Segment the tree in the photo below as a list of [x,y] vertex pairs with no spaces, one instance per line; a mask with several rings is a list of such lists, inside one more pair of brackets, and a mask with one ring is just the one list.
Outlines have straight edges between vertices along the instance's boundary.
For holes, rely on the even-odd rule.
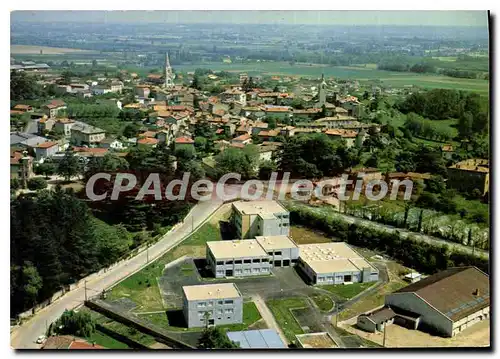
[[57,174],[64,177],[65,181],[70,182],[71,178],[79,174],[81,170],[80,162],[74,153],[68,148],[66,151],[64,156],[59,163],[57,170]]
[[45,189],[47,186],[47,181],[42,178],[32,178],[28,180],[27,185],[28,189],[33,190],[38,190]]
[[259,178],[263,180],[269,180],[270,177],[272,173],[276,171],[277,167],[276,163],[274,161],[266,160],[261,163],[259,167]]
[[98,63],[96,59],[93,59],[92,62],[92,67],[97,67],[98,65]]
[[249,178],[253,177],[257,166],[258,156],[259,158],[258,148],[254,145],[246,145],[243,149],[233,148],[228,148],[222,152],[215,156],[216,165],[219,175],[223,175],[231,172],[241,174],[242,178]]
[[132,138],[136,137],[139,133],[140,131],[140,127],[138,124],[134,123],[130,123],[125,126],[122,133],[124,137],[128,138]]
[[41,174],[45,176],[47,180],[51,174],[52,176],[56,171],[56,166],[53,162],[49,160],[45,160],[44,162],[35,167],[35,173]]
[[72,76],[73,75],[72,72],[68,71],[63,71],[61,74],[61,78],[60,84],[64,85],[68,85],[71,84]]
[[201,86],[198,76],[195,74],[193,78],[193,80],[190,86],[192,88],[199,90],[201,90]]
[[228,349],[239,348],[238,344],[234,342],[229,339],[224,331],[218,327],[206,327],[198,341],[198,348],[203,349]]
[[279,89],[277,85],[273,88],[273,92],[279,92]]
[[40,85],[36,83],[36,81],[34,77],[26,74],[25,72],[15,71],[10,71],[10,100],[15,101],[34,100],[39,99],[42,92],[42,89]]
[[25,293],[27,298],[33,306],[36,304],[36,299],[39,291],[42,287],[42,280],[38,272],[36,267],[29,261],[25,261],[22,270],[22,281],[24,284],[23,289]]
[[427,190],[432,193],[441,194],[446,190],[446,186],[443,177],[439,175],[435,176],[431,176],[431,178],[427,180],[426,185],[426,190]]
[[459,136],[462,138],[468,138],[472,135],[473,127],[473,123],[474,121],[472,113],[468,112],[466,112],[459,120],[458,124],[458,128]]
[[73,335],[81,337],[88,337],[92,335],[95,331],[95,323],[91,316],[90,312],[82,311],[77,312],[72,310],[65,310],[61,317],[57,320],[55,324],[54,329],[57,334],[64,335]]
[[16,190],[20,188],[21,187],[21,183],[18,178],[14,178],[10,180],[10,187],[11,189]]

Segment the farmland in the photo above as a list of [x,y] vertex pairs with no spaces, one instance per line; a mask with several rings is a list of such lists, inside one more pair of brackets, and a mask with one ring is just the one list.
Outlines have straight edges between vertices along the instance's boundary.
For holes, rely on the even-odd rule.
[[24,54],[28,55],[33,54],[40,54],[41,50],[43,54],[50,55],[58,55],[72,53],[90,53],[94,51],[71,48],[62,48],[42,46],[20,45],[11,45],[11,54]]

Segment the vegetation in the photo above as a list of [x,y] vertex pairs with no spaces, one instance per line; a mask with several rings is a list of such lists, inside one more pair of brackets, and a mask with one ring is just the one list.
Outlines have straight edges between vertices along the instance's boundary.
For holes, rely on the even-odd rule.
[[294,298],[278,299],[270,300],[266,302],[273,315],[289,342],[295,342],[295,335],[304,333],[300,325],[295,318],[290,309],[304,308],[309,307],[305,299],[297,297]]
[[28,189],[33,190],[38,190],[45,189],[47,186],[47,181],[42,178],[32,178],[27,181],[27,185]]
[[325,294],[317,293],[310,295],[310,297],[322,312],[327,312],[333,309],[334,305],[334,303],[330,297]]
[[200,337],[197,345],[199,349],[232,349],[240,347],[228,338],[225,332],[218,327],[207,327],[203,332],[201,337]]
[[[36,193],[21,195],[11,201],[11,293],[13,301],[11,307],[14,314],[32,306],[34,301],[44,300],[64,286],[114,262],[128,251],[129,235],[122,226],[112,227],[94,218],[84,202],[77,199],[71,191],[63,191],[59,186],[53,191],[41,191]],[[44,285],[34,284],[32,271],[26,272],[27,263],[33,263]]]
[[321,288],[327,290],[335,295],[347,300],[352,298],[359,294],[373,285],[375,283],[354,283],[346,285],[342,284],[338,285],[322,285]]
[[56,334],[63,335],[74,335],[80,337],[88,337],[92,335],[95,331],[95,323],[89,312],[83,311],[65,310],[61,317],[55,322],[54,326],[54,330]]

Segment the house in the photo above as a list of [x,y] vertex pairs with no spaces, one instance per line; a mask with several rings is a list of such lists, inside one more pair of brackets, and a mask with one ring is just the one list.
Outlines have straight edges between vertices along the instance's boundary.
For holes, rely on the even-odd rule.
[[293,119],[297,121],[298,120],[308,120],[310,121],[315,119],[321,113],[322,109],[320,108],[308,108],[306,109],[293,109]]
[[489,191],[489,161],[486,159],[469,159],[457,163],[447,168],[447,172],[448,176],[447,187],[456,189],[463,192],[467,192],[471,194],[476,188],[484,197]]
[[266,274],[270,274],[271,265],[269,261],[269,257],[265,250],[260,246],[256,240],[252,239],[247,240],[217,241],[208,241],[206,247],[206,257],[207,263],[213,273],[215,278],[236,277],[248,276]]
[[55,131],[62,133],[64,136],[69,137],[71,136],[71,129],[76,122],[73,120],[66,118],[61,118],[63,119],[59,119],[55,120],[53,127]]
[[175,142],[175,149],[190,147],[194,147],[194,141],[192,138],[185,136],[181,136],[183,137],[176,138],[174,142]]
[[137,85],[135,88],[135,94],[140,97],[147,98],[148,98],[151,92],[150,87],[147,85]]
[[454,150],[453,146],[449,144],[444,144],[446,145],[441,146],[442,157],[446,160],[448,160],[448,161],[452,159],[454,152]]
[[276,201],[267,201],[238,201],[232,203],[232,222],[236,231],[237,238],[254,238],[258,236],[289,235],[289,212],[280,204]]
[[67,109],[67,107],[64,101],[60,100],[52,100],[52,101],[42,107],[42,111],[50,118],[53,118],[57,116],[63,111]]
[[47,131],[51,131],[56,122],[56,120],[52,118],[50,120],[45,114],[37,123],[37,133],[40,134],[44,134],[46,130]]
[[48,141],[48,139],[34,134],[22,132],[14,132],[10,134],[10,146],[13,147],[13,146],[18,147],[26,148],[30,149],[35,147],[40,144]]
[[268,118],[273,118],[277,120],[278,121],[285,121],[291,118],[292,116],[292,108],[287,106],[278,106],[266,105],[264,108],[265,116]]
[[188,328],[201,327],[212,325],[217,325],[238,324],[243,322],[243,297],[234,283],[220,283],[218,284],[195,285],[189,286],[183,286],[183,312]]
[[100,141],[99,145],[101,146],[99,147],[111,149],[120,150],[124,148],[124,146],[123,142],[113,138],[104,138],[104,139]]
[[344,139],[346,142],[346,147],[349,148],[353,147],[356,143],[356,139],[358,134],[358,132],[353,130],[337,129],[328,129],[323,132],[328,136],[335,139]]
[[238,344],[240,349],[287,349],[288,347],[283,341],[280,337],[278,333],[275,329],[262,329],[258,330],[234,331],[226,333],[228,339]]
[[164,84],[164,76],[161,74],[149,74],[146,79],[147,82],[153,84],[160,85]]
[[338,116],[326,117],[322,118],[315,121],[314,122],[314,123],[325,127],[330,129],[335,128],[347,128],[347,126],[351,126],[352,125],[356,122],[356,118],[349,116],[344,116],[336,115]]
[[74,144],[78,146],[85,145],[92,145],[97,144],[103,140],[106,135],[106,131],[97,127],[81,122],[76,122],[71,128],[71,140]]
[[27,184],[27,180],[33,176],[33,158],[28,155],[26,151],[23,152],[12,149],[10,152],[10,179],[18,179],[20,182],[22,187],[26,188]]
[[12,109],[13,111],[17,111],[21,113],[33,112],[34,110],[32,106],[23,104],[16,104]]
[[389,325],[393,323],[396,316],[396,314],[391,308],[387,307],[383,307],[377,309],[373,312],[362,314],[358,316],[356,325],[360,328],[368,332],[373,333],[377,331],[384,331],[385,325]]
[[237,137],[232,139],[231,142],[233,144],[245,146],[245,145],[250,144],[252,143],[252,139],[250,134],[246,133],[248,134],[243,134]]
[[123,89],[124,86],[122,81],[116,80],[112,80],[110,84],[111,92],[121,93]]
[[356,252],[347,244],[343,242],[332,242],[328,243],[323,243],[299,245],[299,259],[298,266],[308,278],[312,284],[345,284],[361,282],[373,282],[378,280],[378,270],[360,255]]
[[113,92],[111,87],[107,85],[99,85],[92,87],[92,90],[91,90],[94,95],[102,95]]
[[489,276],[475,267],[455,267],[442,271],[402,288],[395,292],[386,296],[385,305],[390,307],[395,313],[407,314],[406,317],[413,318],[404,320],[402,324],[415,329],[419,329],[448,337],[452,337],[469,327],[485,319],[489,319],[490,309],[490,287]]
[[237,102],[244,106],[246,105],[246,93],[237,88],[231,88],[233,89],[228,89],[221,94],[221,97],[223,101],[228,102]]
[[159,142],[158,139],[150,137],[141,137],[143,138],[139,138],[136,143],[139,146],[151,146],[155,147]]
[[59,145],[57,142],[47,141],[49,142],[45,142],[38,145],[34,148],[37,162],[38,161],[40,161],[52,156],[55,154],[59,151]]

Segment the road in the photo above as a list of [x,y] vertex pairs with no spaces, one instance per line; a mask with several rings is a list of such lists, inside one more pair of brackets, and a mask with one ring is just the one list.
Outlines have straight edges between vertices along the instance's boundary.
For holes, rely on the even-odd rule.
[[[147,250],[140,253],[134,257],[114,267],[97,278],[87,282],[87,290],[89,297],[101,292],[105,289],[118,282],[130,274],[139,270],[146,265],[148,254],[150,262],[163,254],[175,246],[188,236],[193,230],[205,222],[214,211],[222,204],[221,200],[215,199],[211,201],[199,202],[186,217],[182,223],[178,225],[164,236]],[[67,293],[62,297],[50,305],[37,312],[35,316],[12,331],[11,336],[11,347],[15,349],[36,349],[41,347],[35,343],[37,337],[45,333],[47,326],[58,318],[63,313],[65,309],[72,309],[82,304],[85,299],[85,290],[83,286]]]
[[262,317],[266,323],[269,329],[275,329],[284,343],[287,344],[289,343],[281,328],[277,323],[273,315],[267,306],[263,298],[260,295],[252,297],[252,299],[256,306]]

